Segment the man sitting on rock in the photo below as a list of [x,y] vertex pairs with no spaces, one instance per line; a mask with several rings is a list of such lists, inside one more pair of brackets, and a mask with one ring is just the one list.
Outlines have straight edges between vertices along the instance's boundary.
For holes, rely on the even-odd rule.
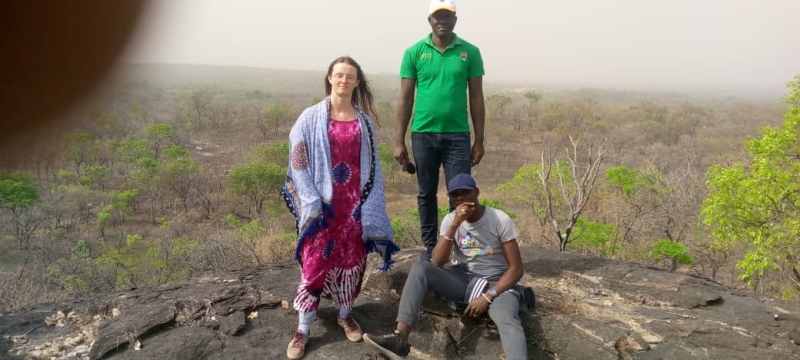
[[[482,205],[478,203],[479,190],[474,179],[468,174],[463,173],[453,177],[448,184],[448,197],[456,209],[443,218],[437,242],[433,250],[431,262],[416,262],[411,268],[401,296],[395,331],[384,335],[364,334],[363,340],[391,359],[399,359],[410,351],[407,341],[426,293],[432,290],[451,301],[464,301],[468,303],[463,316],[478,318],[488,310],[489,315],[498,328],[505,358],[510,360],[527,359],[527,345],[519,314],[520,307],[523,303],[523,297],[517,284],[524,273],[519,248],[516,240],[518,233],[510,217],[503,211]],[[443,267],[449,260],[453,261],[453,266]]]

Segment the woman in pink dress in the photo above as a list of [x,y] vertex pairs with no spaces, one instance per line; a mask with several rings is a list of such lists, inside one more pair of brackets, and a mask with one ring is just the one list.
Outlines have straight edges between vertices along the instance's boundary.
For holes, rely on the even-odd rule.
[[330,296],[339,307],[338,325],[343,329],[348,340],[356,342],[361,340],[363,331],[350,313],[360,290],[368,252],[379,252],[384,262],[379,269],[385,271],[392,265],[391,255],[400,249],[393,243],[392,229],[386,212],[384,190],[372,121],[374,115],[371,90],[359,65],[351,57],[340,57],[332,62],[325,77],[326,99],[304,111],[290,132],[291,158],[283,195],[288,207],[297,220],[298,238],[296,257],[301,266],[301,279],[293,306],[299,312],[299,325],[287,348],[287,355],[291,360],[303,357],[310,334],[310,326],[315,318],[321,296]]

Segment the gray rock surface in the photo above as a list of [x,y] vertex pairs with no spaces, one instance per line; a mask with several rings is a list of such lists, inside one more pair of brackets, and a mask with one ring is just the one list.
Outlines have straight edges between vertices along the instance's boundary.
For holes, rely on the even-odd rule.
[[[525,246],[522,250],[526,273],[523,281],[535,289],[539,307],[522,315],[531,359],[800,359],[800,310],[796,305],[732,290],[707,279],[616,261]],[[284,359],[286,347],[296,326],[297,316],[290,307],[299,278],[299,268],[294,262],[267,265],[239,272],[202,277],[183,284],[123,292],[57,304],[40,304],[13,314],[0,314],[0,359]],[[496,328],[487,318],[465,322],[440,299],[428,295],[411,339],[412,351],[408,359],[499,359],[502,352]],[[396,267],[388,273],[368,272],[353,314],[367,333],[391,330],[405,275],[420,251],[414,248],[398,254]],[[365,343],[349,343],[335,321],[337,310],[331,301],[323,300],[305,359],[380,359]],[[376,267],[378,259],[370,258],[369,270]]]

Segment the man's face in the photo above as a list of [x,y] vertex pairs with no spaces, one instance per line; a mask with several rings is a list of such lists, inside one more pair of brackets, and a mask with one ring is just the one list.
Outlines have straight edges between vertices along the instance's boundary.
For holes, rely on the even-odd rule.
[[438,36],[446,36],[452,33],[456,23],[457,18],[454,12],[447,10],[442,9],[435,12],[428,17],[428,20],[433,32]]
[[464,189],[460,190],[456,190],[448,194],[449,201],[455,206],[457,206],[462,203],[471,202],[477,204],[478,202],[478,190],[469,190]]

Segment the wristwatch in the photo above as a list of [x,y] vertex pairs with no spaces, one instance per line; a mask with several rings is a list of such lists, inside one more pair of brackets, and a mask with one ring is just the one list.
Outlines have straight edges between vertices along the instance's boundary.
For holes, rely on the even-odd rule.
[[488,292],[492,298],[496,298],[497,296],[497,292],[494,288],[490,288],[488,291]]

